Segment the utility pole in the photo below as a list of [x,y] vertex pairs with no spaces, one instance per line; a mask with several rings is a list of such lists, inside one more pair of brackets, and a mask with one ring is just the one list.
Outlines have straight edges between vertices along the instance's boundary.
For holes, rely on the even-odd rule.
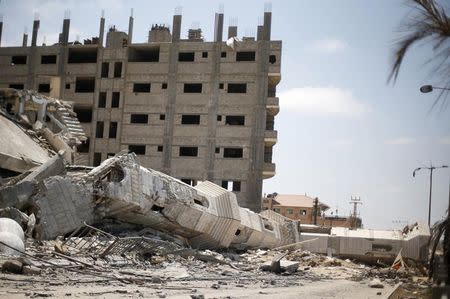
[[446,284],[450,286],[450,182],[449,184],[449,204],[447,212],[447,220],[446,218],[447,223],[444,236],[444,255],[445,261],[447,268],[447,280]]
[[432,190],[432,182],[433,172],[435,169],[448,168],[448,165],[437,166],[433,166],[432,164],[428,167],[422,167],[416,168],[413,172],[413,177],[415,177],[416,173],[417,172],[422,169],[425,169],[430,170],[430,182],[429,199],[428,218],[428,225],[430,228],[431,216],[431,208]]
[[314,200],[314,213],[313,218],[314,216],[313,221],[314,225],[317,225],[317,221],[318,205],[318,199],[317,196]]
[[350,204],[353,204],[353,214],[351,215],[352,221],[352,227],[355,228],[356,228],[357,224],[358,214],[357,207],[358,209],[358,204],[362,204],[361,199],[360,197],[353,197],[352,195],[351,199]]

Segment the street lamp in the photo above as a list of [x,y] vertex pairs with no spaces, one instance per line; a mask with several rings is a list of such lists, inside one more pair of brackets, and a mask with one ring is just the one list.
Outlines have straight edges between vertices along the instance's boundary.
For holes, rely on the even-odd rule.
[[434,87],[436,86],[428,85],[424,85],[420,87],[420,91],[423,93],[427,93],[431,92],[435,89],[446,90],[450,90],[450,88]]
[[430,167],[422,167],[416,168],[413,172],[413,177],[415,177],[416,173],[417,172],[422,169],[426,169],[430,170],[430,183],[429,200],[428,219],[428,226],[430,227],[431,208],[432,189],[432,181],[433,171],[436,169],[444,168],[448,168],[448,165],[444,165],[436,167],[436,166],[431,165]]

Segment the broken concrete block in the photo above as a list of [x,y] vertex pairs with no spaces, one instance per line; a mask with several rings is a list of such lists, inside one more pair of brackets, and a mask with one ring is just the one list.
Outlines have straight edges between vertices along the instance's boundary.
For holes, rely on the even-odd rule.
[[372,288],[384,288],[384,286],[378,278],[376,278],[374,279],[369,282],[369,286]]
[[264,271],[268,271],[276,273],[283,273],[281,272],[293,273],[297,271],[300,264],[299,262],[295,262],[287,260],[279,260],[274,266],[274,262],[272,261],[265,262],[260,268],[260,269]]
[[47,161],[49,158],[48,152],[44,149],[29,136],[14,122],[1,114],[0,117],[0,138],[1,142],[0,153],[0,168],[7,169],[11,171],[22,173]]
[[2,266],[2,271],[16,274],[20,274],[22,273],[23,263],[17,260],[8,260],[4,262]]
[[32,170],[33,171],[20,182],[33,181],[40,181],[48,177],[63,174],[65,173],[65,166],[63,158],[58,153],[41,165]]
[[41,269],[37,267],[30,265],[24,265],[22,269],[22,274],[27,275],[39,275],[41,273]]
[[11,219],[7,218],[0,218],[0,252],[9,255],[20,255],[24,250],[24,233],[22,229],[19,224],[15,221]]

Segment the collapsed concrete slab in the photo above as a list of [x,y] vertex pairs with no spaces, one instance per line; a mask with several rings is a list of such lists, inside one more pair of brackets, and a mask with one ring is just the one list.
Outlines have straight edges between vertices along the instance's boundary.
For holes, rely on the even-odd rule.
[[122,221],[150,226],[161,231],[168,231],[187,238],[193,247],[202,248],[229,247],[241,223],[239,207],[234,194],[210,182],[202,182],[194,187],[188,185],[176,179],[159,172],[141,167],[135,160],[134,155],[126,155],[121,157],[108,159],[98,167],[90,172],[86,177],[101,179],[98,196],[101,203],[98,208],[101,212],[103,217],[109,217],[118,219]]
[[40,146],[28,135],[24,131],[24,129],[19,126],[10,119],[4,115],[0,113],[0,168],[19,173],[24,172],[45,162],[50,158],[49,153]]
[[404,231],[398,230],[380,230],[362,229],[352,230],[347,228],[337,227],[332,228],[330,234],[310,233],[303,233],[299,236],[302,241],[307,240],[312,240],[314,241],[302,244],[302,248],[316,253],[320,253],[338,256],[344,258],[352,258],[371,263],[381,260],[388,262],[392,262],[401,250],[402,257],[418,261],[426,261],[428,258],[428,246],[430,235],[430,229],[425,225],[417,224]]
[[86,136],[69,102],[45,96],[32,91],[24,90],[20,91],[8,88],[0,88],[0,177],[8,177],[25,172],[48,161],[57,152],[63,151],[59,154],[69,163],[73,163],[79,155],[76,151],[76,146],[87,140]]

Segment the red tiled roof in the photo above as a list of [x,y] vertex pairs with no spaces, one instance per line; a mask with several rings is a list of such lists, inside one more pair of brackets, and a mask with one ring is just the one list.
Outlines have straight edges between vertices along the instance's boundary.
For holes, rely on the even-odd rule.
[[[274,200],[273,205],[287,206],[294,207],[303,207],[310,208],[314,207],[314,198],[312,198],[308,196],[303,195],[281,194],[277,194],[273,200]],[[321,206],[322,210],[330,209],[328,205],[324,204],[319,201],[319,206]]]

